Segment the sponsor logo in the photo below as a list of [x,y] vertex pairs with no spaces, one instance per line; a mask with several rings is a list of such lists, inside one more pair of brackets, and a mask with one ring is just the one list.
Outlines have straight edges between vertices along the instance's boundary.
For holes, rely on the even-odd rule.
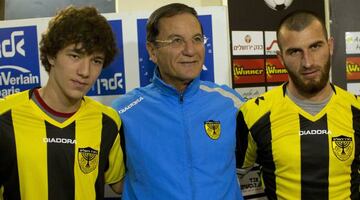
[[360,72],[360,66],[356,63],[347,62],[346,65],[346,69],[347,73],[358,72]]
[[284,82],[288,80],[288,74],[286,69],[281,63],[279,59],[275,58],[270,58],[266,59],[266,70],[267,80],[265,80],[269,83],[280,83]]
[[263,33],[262,31],[232,31],[232,45],[233,55],[262,55],[264,54]]
[[79,148],[78,151],[78,160],[79,166],[81,170],[84,174],[87,174],[95,170],[97,166],[99,158],[98,152],[99,151],[91,148],[92,147],[87,147],[85,148]]
[[139,103],[145,98],[142,97],[137,98],[135,101],[134,101],[130,103],[130,104],[118,111],[120,115],[121,114],[125,112],[133,107]]
[[346,54],[359,54],[360,52],[360,32],[345,32],[346,51]]
[[214,140],[216,140],[220,137],[221,129],[221,125],[220,121],[208,120],[210,121],[205,121],[204,123],[204,127],[205,131],[210,138]]
[[276,68],[276,66],[275,65],[270,63],[266,63],[266,72],[268,76],[282,74],[287,74],[287,70],[284,68]]
[[264,59],[234,59],[233,62],[232,73],[233,71],[233,80],[235,84],[250,84],[248,83],[259,84],[264,83],[265,79],[265,73]]
[[233,50],[236,51],[241,51],[248,50],[250,51],[255,50],[253,51],[257,50],[261,50],[263,49],[263,45],[242,45],[238,44],[240,45],[234,45]]
[[22,84],[20,85],[29,84],[34,84],[39,83],[39,77],[37,76],[35,76],[28,70],[19,66],[0,66],[0,70],[13,69],[24,73],[25,74],[21,74],[17,77],[13,77],[11,72],[8,72],[6,73],[2,71],[0,74],[0,86],[3,85],[17,85]]
[[358,57],[347,57],[346,60],[346,72],[347,80],[360,80],[360,58]]
[[[1,42],[0,57],[0,58],[5,57],[14,57],[15,55],[15,53],[19,53],[20,55],[25,56],[25,51],[23,48],[24,44],[25,44],[23,36],[24,36],[24,31],[15,31],[10,34],[10,39],[6,39]],[[19,37],[22,39],[17,42],[15,41],[15,37]],[[8,48],[9,47],[11,48]]]
[[322,129],[318,129],[316,130],[300,130],[299,133],[300,136],[307,135],[321,135],[325,134],[328,135],[332,134],[330,130]]
[[342,161],[346,161],[352,155],[353,147],[353,141],[351,137],[346,137],[348,136],[340,135],[342,136],[334,137],[332,139],[332,149],[335,155],[338,159]]
[[[345,38],[346,44],[351,44],[355,42],[355,41],[358,42],[359,40],[359,38],[357,37],[354,39],[352,35],[348,35],[350,36],[346,36],[346,40]],[[348,34],[347,32],[346,34]]]
[[254,75],[260,75],[264,73],[264,70],[262,69],[246,69],[243,67],[234,67],[233,70],[235,76]]
[[244,40],[246,43],[250,43],[252,39],[250,35],[246,35],[244,38]]
[[277,40],[273,40],[270,44],[270,45],[266,47],[266,50],[269,51],[273,48],[273,46],[277,44]]
[[28,89],[35,87],[40,86],[40,78],[38,54],[37,37],[36,26],[30,26],[26,27],[6,28],[0,29],[0,98],[12,94]]
[[265,31],[265,54],[268,55],[276,55],[278,50],[279,50],[278,44],[276,36],[276,32],[274,31]]
[[109,93],[109,91],[115,91],[119,89],[124,90],[124,80],[122,74],[123,73],[117,73],[113,74],[113,77],[109,78],[98,78],[95,83],[91,90],[95,92],[93,93],[91,94],[93,95],[101,95]]
[[67,138],[43,138],[43,142],[46,143],[50,143],[65,144],[76,144],[76,140],[74,138],[74,140]]

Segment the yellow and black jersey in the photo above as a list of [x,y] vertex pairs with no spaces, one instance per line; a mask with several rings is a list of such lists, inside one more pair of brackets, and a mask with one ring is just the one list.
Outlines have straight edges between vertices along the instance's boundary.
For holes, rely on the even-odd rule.
[[31,98],[32,90],[28,90],[5,98],[0,104],[0,187],[3,186],[4,199],[32,199],[36,200],[69,199],[104,199],[104,183],[112,184],[120,181],[124,175],[124,167],[119,132],[121,122],[116,111],[89,98],[84,96],[80,109],[63,123],[59,123],[48,116]]
[[261,171],[266,193],[269,199],[284,199],[288,200],[297,199],[307,200],[312,199],[320,200],[335,199],[341,200],[354,199],[359,199],[359,188],[360,176],[359,172],[360,160],[360,102],[357,97],[333,85],[333,94],[327,105],[317,114],[313,116],[300,108],[286,95],[286,83],[285,85],[276,88],[255,99],[250,100],[243,105],[238,115],[237,124],[237,167],[242,168],[250,168],[255,162],[261,165]]

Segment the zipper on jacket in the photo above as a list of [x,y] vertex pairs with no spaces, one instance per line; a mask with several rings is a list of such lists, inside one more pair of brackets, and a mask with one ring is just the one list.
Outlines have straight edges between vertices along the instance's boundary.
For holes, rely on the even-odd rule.
[[179,98],[180,103],[182,104],[184,100],[184,96],[183,93],[180,93]]
[[186,148],[185,146],[186,154],[186,165],[187,177],[189,181],[190,193],[191,196],[188,196],[187,200],[194,200],[195,198],[194,179],[193,170],[193,163],[192,150],[190,133],[189,128],[190,130],[189,124],[187,120],[189,120],[184,116],[186,116],[184,108],[185,105],[183,104],[184,100],[184,93],[179,93],[179,101],[181,110],[181,114],[182,122],[184,126],[184,130],[185,142]]

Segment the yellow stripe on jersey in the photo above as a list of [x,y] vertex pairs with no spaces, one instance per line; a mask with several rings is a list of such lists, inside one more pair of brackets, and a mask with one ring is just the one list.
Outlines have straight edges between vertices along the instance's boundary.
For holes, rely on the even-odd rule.
[[43,121],[38,118],[31,107],[25,104],[22,106],[18,106],[12,110],[12,115],[15,137],[18,170],[20,187],[21,199],[48,199],[48,194],[47,187],[40,187],[44,185],[48,186],[47,173],[47,147],[43,139],[46,138],[45,125]]
[[[75,188],[80,192],[76,192],[76,199],[90,199],[95,196],[95,191],[87,189],[95,186],[91,185],[98,175],[98,171],[96,166],[99,162],[100,148],[100,143],[95,141],[101,141],[101,137],[102,123],[102,118],[101,113],[96,112],[95,108],[89,108],[80,113],[85,116],[87,115],[92,117],[85,120],[78,120],[76,123],[76,132],[83,132],[88,134],[78,134],[76,135],[75,162],[74,172],[75,178]],[[88,146],[94,152],[87,152],[86,149]]]

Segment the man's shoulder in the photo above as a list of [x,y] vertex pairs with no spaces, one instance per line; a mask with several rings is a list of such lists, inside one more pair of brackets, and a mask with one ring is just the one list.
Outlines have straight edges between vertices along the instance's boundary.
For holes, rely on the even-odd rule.
[[0,100],[0,114],[1,114],[15,107],[23,104],[29,102],[30,97],[29,96],[29,90],[25,90],[27,91],[24,91],[7,96],[4,98]]
[[335,85],[333,85],[334,91],[335,91],[335,95],[340,99],[340,102],[347,102],[359,108],[360,106],[360,95],[357,95],[350,92]]
[[87,107],[85,109],[89,111],[90,110],[92,110],[94,112],[100,112],[106,115],[111,118],[117,122],[118,122],[119,119],[117,118],[119,117],[115,110],[113,108],[102,103],[87,96],[82,97],[84,98],[85,105],[83,106]]
[[236,106],[236,107],[240,107],[245,101],[245,100],[238,92],[226,85],[220,85],[212,82],[206,81],[201,81],[200,85],[200,89],[205,92],[218,94],[220,97],[227,98],[232,100]]
[[224,90],[228,91],[235,94],[236,93],[238,93],[233,89],[231,88],[227,85],[223,84],[221,85],[213,82],[207,81],[200,81],[200,87],[206,87],[214,89],[218,88]]
[[279,106],[281,106],[285,96],[282,86],[278,86],[269,91],[266,92],[245,102],[241,109],[244,115],[247,115],[255,117],[261,116],[275,108],[279,108]]
[[115,109],[119,114],[121,114],[127,110],[133,107],[139,103],[144,100],[144,94],[145,96],[147,91],[148,92],[150,91],[148,87],[142,87],[140,88],[136,88],[125,94],[118,97],[112,101],[111,107]]

